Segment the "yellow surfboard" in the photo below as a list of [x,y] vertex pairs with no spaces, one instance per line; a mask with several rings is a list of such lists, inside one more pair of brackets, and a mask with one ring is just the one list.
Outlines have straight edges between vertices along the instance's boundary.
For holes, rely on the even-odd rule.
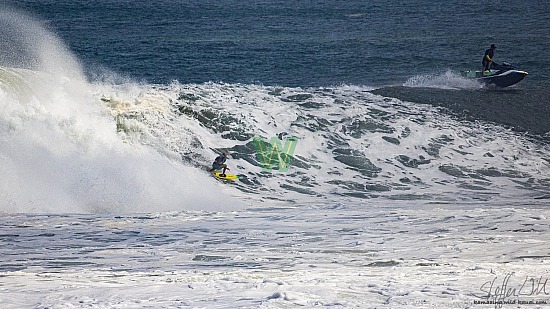
[[216,178],[226,180],[233,180],[238,179],[239,176],[230,174],[228,174],[227,173],[223,176],[219,176],[222,175],[221,172],[213,172],[213,174]]

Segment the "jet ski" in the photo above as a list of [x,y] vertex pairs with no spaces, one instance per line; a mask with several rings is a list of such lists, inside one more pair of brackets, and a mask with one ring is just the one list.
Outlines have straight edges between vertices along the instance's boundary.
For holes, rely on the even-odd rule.
[[491,67],[491,71],[486,71],[484,77],[481,71],[466,71],[462,72],[462,75],[467,78],[470,78],[478,80],[491,86],[494,86],[502,88],[510,86],[515,84],[523,80],[528,73],[524,71],[520,70],[514,66],[506,62],[499,64],[493,62]]

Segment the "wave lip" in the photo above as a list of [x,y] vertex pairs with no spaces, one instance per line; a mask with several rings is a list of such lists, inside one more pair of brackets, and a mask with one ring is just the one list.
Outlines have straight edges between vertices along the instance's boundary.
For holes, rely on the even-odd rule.
[[13,67],[45,72],[56,75],[65,76],[74,79],[84,79],[83,70],[78,60],[70,51],[61,39],[56,35],[47,29],[43,23],[23,12],[10,8],[5,8],[0,13],[0,66],[7,67]]

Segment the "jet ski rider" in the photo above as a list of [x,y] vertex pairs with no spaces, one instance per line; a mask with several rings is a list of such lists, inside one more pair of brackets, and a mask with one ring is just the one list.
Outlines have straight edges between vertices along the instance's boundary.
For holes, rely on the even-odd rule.
[[482,69],[482,76],[486,76],[486,71],[489,71],[490,73],[490,68],[493,62],[493,59],[492,61],[495,51],[496,47],[495,44],[492,44],[490,48],[485,51],[485,54],[482,61],[483,68]]

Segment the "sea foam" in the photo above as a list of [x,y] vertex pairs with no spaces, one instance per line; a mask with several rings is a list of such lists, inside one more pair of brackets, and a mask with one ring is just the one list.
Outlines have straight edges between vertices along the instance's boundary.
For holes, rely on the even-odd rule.
[[[60,39],[40,22],[20,12],[7,10],[0,13],[1,37],[4,44],[0,44],[0,94],[0,171],[2,175],[0,182],[0,212],[14,213],[19,212],[149,212],[192,209],[216,210],[222,208],[218,201],[225,196],[216,183],[205,172],[186,166],[166,153],[161,153],[146,145],[124,141],[117,133],[115,118],[107,111],[105,103],[94,92],[95,86],[86,80],[81,64]],[[225,200],[223,208],[230,209],[238,205],[238,201]]]

